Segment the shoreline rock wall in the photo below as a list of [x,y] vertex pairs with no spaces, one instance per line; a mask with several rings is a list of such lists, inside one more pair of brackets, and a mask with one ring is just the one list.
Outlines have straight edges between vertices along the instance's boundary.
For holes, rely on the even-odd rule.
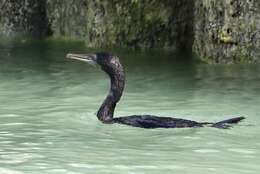
[[161,1],[155,0],[113,0],[109,1],[101,0],[69,1],[65,2],[61,0],[47,0],[47,15],[51,22],[51,27],[55,36],[68,36],[84,40],[89,47],[116,47],[151,48],[157,48],[178,49],[184,47],[189,47],[191,50],[191,42],[187,43],[183,43],[185,36],[181,33],[184,33],[191,36],[193,31],[190,23],[191,22],[185,19],[193,17],[192,5],[186,5],[193,0],[174,1],[170,0]]
[[46,1],[44,0],[0,0],[0,35],[10,37],[23,36],[42,37],[51,34],[46,13]]
[[260,1],[258,0],[199,0],[195,1],[194,28],[194,39],[193,50],[203,61],[211,63],[224,63],[224,64],[240,62],[255,62],[260,61]]
[[85,41],[87,47],[120,47],[143,48],[155,48],[166,49],[189,52],[195,52],[201,60],[210,63],[220,63],[255,62],[260,61],[260,0],[167,0],[163,1],[155,0],[113,0],[109,1],[105,0],[72,0],[68,1],[64,0],[0,0],[0,35],[9,37],[24,36],[41,37],[50,36],[54,38],[66,38]]

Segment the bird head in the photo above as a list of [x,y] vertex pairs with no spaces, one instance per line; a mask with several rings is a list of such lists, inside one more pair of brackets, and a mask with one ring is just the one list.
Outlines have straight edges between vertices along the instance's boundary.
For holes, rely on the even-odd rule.
[[92,65],[99,65],[101,68],[103,70],[110,74],[118,70],[122,70],[123,69],[121,64],[120,63],[119,59],[117,56],[113,56],[112,54],[104,52],[98,52],[100,53],[86,54],[80,54],[68,53],[66,57],[70,59],[73,59],[81,61],[86,62]]

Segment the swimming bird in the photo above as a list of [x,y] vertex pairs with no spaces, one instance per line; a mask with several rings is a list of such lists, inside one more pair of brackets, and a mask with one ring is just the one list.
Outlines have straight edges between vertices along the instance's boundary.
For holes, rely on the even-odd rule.
[[122,117],[118,117],[114,118],[114,112],[116,105],[119,101],[122,95],[124,89],[125,83],[125,77],[123,67],[120,62],[118,57],[112,54],[104,52],[89,54],[67,54],[67,58],[73,59],[85,62],[92,64],[99,65],[103,71],[107,73],[110,78],[111,84],[109,92],[107,96],[100,107],[97,113],[97,118],[102,122],[108,124],[112,124],[116,123],[135,127],[144,128],[177,128],[200,127],[208,127],[225,128],[229,128],[233,124],[237,123],[245,118],[243,117],[237,117],[214,123],[208,122],[199,122],[185,119],[169,117],[164,117],[149,115],[135,115]]

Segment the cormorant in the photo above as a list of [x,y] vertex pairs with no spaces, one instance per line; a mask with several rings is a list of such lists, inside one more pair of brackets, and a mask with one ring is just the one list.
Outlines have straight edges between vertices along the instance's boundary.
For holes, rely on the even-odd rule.
[[226,128],[230,127],[230,124],[238,123],[240,121],[244,119],[244,117],[238,117],[229,119],[219,122],[215,123],[205,122],[199,122],[183,119],[168,117],[162,117],[150,115],[134,115],[130,116],[113,118],[115,108],[117,103],[120,99],[122,95],[125,83],[125,79],[123,67],[120,62],[118,57],[109,53],[101,52],[100,53],[90,54],[67,54],[66,58],[74,59],[90,63],[92,64],[96,64],[100,66],[102,70],[106,72],[110,78],[111,84],[110,90],[105,100],[104,100],[97,113],[97,117],[101,122],[109,124],[117,123],[131,126],[135,127],[146,128],[178,128],[197,127],[201,127],[208,126],[206,127]]

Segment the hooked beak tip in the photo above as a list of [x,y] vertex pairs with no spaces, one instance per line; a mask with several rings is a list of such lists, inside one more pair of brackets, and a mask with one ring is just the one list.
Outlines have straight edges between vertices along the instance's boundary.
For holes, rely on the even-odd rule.
[[66,58],[70,58],[70,54],[66,54]]
[[71,53],[67,53],[69,54],[66,54],[66,58],[72,58],[72,54]]

